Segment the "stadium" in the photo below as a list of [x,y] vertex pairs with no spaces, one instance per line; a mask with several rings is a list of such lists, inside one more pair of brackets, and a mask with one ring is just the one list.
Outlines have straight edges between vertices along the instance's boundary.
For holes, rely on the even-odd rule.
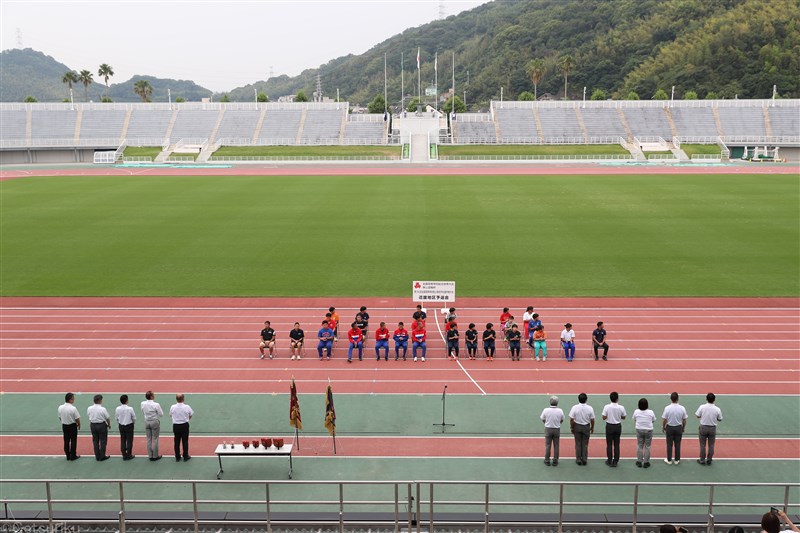
[[[326,531],[648,532],[672,523],[691,532],[762,531],[759,519],[772,506],[800,524],[800,99],[565,100],[491,100],[485,110],[443,113],[434,107],[359,114],[349,101],[306,102],[0,103],[0,526],[5,531],[233,532]],[[504,338],[505,308],[527,336],[530,312],[536,312],[547,333],[543,360],[523,335],[518,361]],[[680,452],[668,451],[661,418],[675,391],[688,414]],[[583,392],[594,412],[587,459],[582,461],[569,417]],[[618,458],[612,458],[603,411],[614,391],[625,410]],[[551,463],[544,414],[555,398],[563,412],[559,459]],[[493,358],[479,342],[476,358],[468,358],[463,336],[471,324],[482,334],[491,322],[498,335]],[[69,451],[62,409],[70,392],[80,417],[76,450]],[[712,461],[704,440],[708,392],[721,410]],[[132,444],[125,445],[115,416],[123,394],[134,411]],[[142,405],[151,391],[160,406],[160,450],[147,440],[153,429]],[[652,443],[643,459],[638,425],[644,399],[654,413]],[[338,336],[325,353],[325,313],[340,315]],[[460,332],[458,358],[447,346],[450,313]],[[306,334],[302,348],[291,349],[289,333],[297,322]],[[609,354],[596,353],[593,338],[602,321]],[[394,334],[385,352],[375,349],[382,323]],[[575,331],[574,361],[564,349],[562,329]],[[97,394],[110,415],[108,423],[93,420]],[[169,412],[179,404],[192,406],[191,422]],[[108,435],[106,450],[94,448],[98,423]],[[401,322],[411,335],[406,350],[396,344]],[[178,431],[189,433],[188,446],[178,447]],[[351,324],[362,345],[349,347]]]

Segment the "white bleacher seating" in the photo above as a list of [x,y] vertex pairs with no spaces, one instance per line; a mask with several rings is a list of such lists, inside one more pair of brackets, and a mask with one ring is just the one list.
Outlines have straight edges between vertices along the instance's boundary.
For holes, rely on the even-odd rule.
[[524,139],[538,139],[538,135],[533,110],[526,108],[495,108],[495,118],[499,125],[501,138],[500,142],[512,142]]
[[182,109],[179,107],[176,119],[170,135],[171,142],[177,142],[183,138],[189,138],[196,139],[209,138],[219,115],[219,109]]
[[341,131],[342,121],[344,117],[345,110],[315,109],[307,109],[300,142],[313,144],[318,142],[327,143],[338,143]]
[[382,144],[386,143],[384,130],[385,126],[385,122],[361,122],[349,120],[346,124],[345,129],[345,144],[362,144],[368,142],[379,142]]
[[451,123],[454,134],[454,142],[458,143],[485,142],[496,142],[496,131],[494,122],[484,121],[486,122],[459,121],[457,116],[457,120]]
[[617,136],[627,138],[627,133],[617,110],[612,108],[591,108],[587,107],[580,110],[583,121],[589,137],[596,137]]
[[157,109],[152,110],[144,109],[133,109],[126,134],[126,139],[133,141],[137,138],[146,138],[150,139],[161,138],[165,138],[169,124],[171,120],[173,111],[169,110]]
[[673,135],[664,109],[660,107],[651,108],[647,107],[637,108],[629,108],[623,109],[628,125],[634,137],[661,137],[665,139],[671,139]]
[[800,137],[800,111],[797,107],[793,108],[789,107],[770,107],[769,114],[772,136],[785,136]]
[[765,136],[766,132],[762,107],[718,107],[717,111],[719,116],[723,132],[725,137],[738,136]]
[[5,140],[24,140],[26,137],[26,130],[27,114],[24,109],[14,110],[4,110],[0,111],[0,139]]
[[77,115],[77,111],[73,110],[61,110],[37,109],[32,111],[31,120],[31,137],[33,141],[47,139],[57,139],[70,140],[74,138],[74,134]]
[[574,108],[540,108],[538,111],[543,136],[546,140],[549,138],[583,138],[583,133],[577,120],[576,112]]
[[104,139],[121,138],[126,112],[122,110],[84,109],[82,116],[80,134],[80,139]]
[[302,109],[276,109],[267,111],[262,126],[259,136],[259,141],[278,142],[282,144],[294,144],[299,129],[302,116]]
[[719,134],[711,107],[672,107],[670,111],[679,136],[684,137],[717,137]]
[[260,116],[260,110],[242,110],[230,109],[225,111],[222,121],[216,135],[216,139],[237,138],[251,138],[254,132]]

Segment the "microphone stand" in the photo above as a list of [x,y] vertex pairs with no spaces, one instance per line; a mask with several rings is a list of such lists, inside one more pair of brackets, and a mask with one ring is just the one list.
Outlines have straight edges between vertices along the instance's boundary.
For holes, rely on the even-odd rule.
[[441,428],[442,433],[444,433],[447,426],[453,427],[456,425],[451,423],[445,423],[445,421],[446,397],[447,385],[445,385],[443,390],[442,397],[442,420],[441,424],[436,423],[432,424]]

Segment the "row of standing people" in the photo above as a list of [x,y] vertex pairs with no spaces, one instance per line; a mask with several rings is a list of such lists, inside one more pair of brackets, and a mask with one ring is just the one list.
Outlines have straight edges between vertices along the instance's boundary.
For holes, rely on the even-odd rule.
[[[188,461],[192,458],[189,453],[189,423],[195,412],[186,402],[183,394],[176,394],[176,403],[171,406],[168,412],[172,420],[172,427],[174,439],[174,452],[176,461]],[[87,410],[95,457],[97,461],[104,461],[110,458],[107,452],[108,431],[111,427],[111,417],[108,411],[103,405],[103,396],[98,394],[93,397],[93,403]],[[75,396],[72,392],[65,394],[65,403],[58,407],[58,416],[61,422],[64,445],[64,452],[68,461],[74,461],[81,457],[77,452],[77,438],[81,425],[80,413],[75,405]],[[162,457],[159,452],[160,420],[164,415],[162,408],[155,400],[155,394],[149,390],[145,395],[145,400],[141,402],[140,408],[144,421],[149,461],[159,461]],[[124,394],[120,398],[120,405],[116,408],[114,417],[118,424],[121,446],[121,455],[124,461],[134,459],[133,448],[134,427],[137,419],[135,410],[128,404],[129,396]]]
[[[678,392],[673,392],[670,396],[671,403],[665,407],[661,419],[661,426],[666,438],[666,452],[665,463],[676,465],[681,462],[681,443],[688,416],[686,409],[679,402]],[[595,428],[595,411],[587,402],[589,397],[582,392],[578,397],[578,403],[571,408],[568,414],[571,432],[574,436],[576,463],[581,466],[587,465],[589,440]],[[707,393],[706,403],[698,407],[695,414],[699,421],[699,431],[700,453],[697,462],[702,465],[711,465],[714,457],[717,424],[722,420],[722,412],[715,404],[715,394]],[[607,458],[605,464],[611,467],[617,467],[620,457],[620,440],[622,432],[622,423],[627,417],[627,411],[619,402],[619,394],[613,391],[609,396],[610,401],[602,410],[602,418],[606,423],[605,429]],[[654,428],[657,419],[646,398],[640,398],[633,416],[637,438],[637,454],[636,467],[650,468],[651,446]],[[563,410],[558,407],[559,397],[553,395],[539,417],[545,428],[545,450],[544,463],[549,466],[557,466],[559,461],[560,429],[565,419]]]

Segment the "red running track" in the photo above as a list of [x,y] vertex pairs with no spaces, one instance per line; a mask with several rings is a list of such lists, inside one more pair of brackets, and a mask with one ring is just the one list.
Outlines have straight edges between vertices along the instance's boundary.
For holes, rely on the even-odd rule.
[[[304,360],[290,361],[286,334],[295,320],[302,324],[308,336],[314,336],[326,309],[333,302],[348,322],[361,304],[369,306],[372,332],[383,319],[392,331],[399,320],[409,323],[413,304],[407,299],[392,298],[324,300],[320,299],[120,298],[4,298],[0,300],[0,393],[39,392],[60,393],[66,390],[180,390],[187,393],[285,393],[287,381],[294,375],[306,393],[323,393],[330,378],[339,393],[439,394],[443,382],[453,394],[529,394],[606,393],[612,386],[622,394],[666,394],[678,388],[685,394],[703,394],[711,389],[720,394],[800,394],[800,310],[795,299],[666,299],[651,298],[629,299],[459,299],[458,312],[462,333],[469,320],[481,326],[490,321],[497,323],[501,307],[508,306],[520,316],[526,304],[534,304],[548,330],[550,353],[547,362],[535,362],[525,349],[522,361],[512,362],[498,342],[498,355],[492,363],[483,359],[447,361],[440,331],[441,315],[429,309],[427,362],[396,361],[390,349],[390,361],[376,361],[371,340],[361,362],[347,363],[345,343],[340,343],[331,361],[317,361],[315,340],[309,343]],[[609,361],[594,361],[589,352],[590,333],[599,319],[605,321],[611,347]],[[568,363],[557,356],[557,339],[566,320],[574,324],[578,348],[575,362]],[[278,358],[258,359],[258,334],[266,318],[278,332]]]

